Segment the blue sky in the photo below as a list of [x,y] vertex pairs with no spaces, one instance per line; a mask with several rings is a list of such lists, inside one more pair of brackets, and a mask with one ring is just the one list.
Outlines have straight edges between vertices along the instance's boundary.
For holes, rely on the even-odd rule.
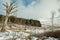
[[51,12],[54,11],[57,13],[55,15],[56,17],[60,15],[58,11],[56,11],[60,8],[59,4],[60,5],[59,3],[60,3],[59,1],[58,3],[57,0],[0,0],[0,14],[5,14],[5,12],[1,9],[3,9],[2,6],[3,8],[2,3],[8,2],[8,3],[12,1],[17,2],[15,3],[18,8],[17,7],[18,11],[16,14],[13,14],[18,17],[26,18],[33,19],[39,19],[40,20],[45,19],[43,20],[51,18]]

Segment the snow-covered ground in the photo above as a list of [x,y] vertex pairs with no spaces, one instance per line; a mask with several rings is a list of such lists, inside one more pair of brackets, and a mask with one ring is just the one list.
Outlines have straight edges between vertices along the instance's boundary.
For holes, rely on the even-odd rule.
[[[25,39],[30,40],[28,39],[34,40],[38,40],[36,39],[43,40],[39,37],[33,36],[30,35],[34,35],[37,34],[35,35],[41,34],[45,32],[51,31],[51,29],[49,28],[44,27],[46,28],[43,27],[35,27],[23,25],[13,24],[15,25],[13,25],[10,27],[6,27],[7,32],[0,32],[0,40],[14,40],[12,39],[21,40],[27,40]],[[55,38],[50,37],[44,40],[51,40],[52,39],[53,40]],[[31,36],[30,38],[28,37]],[[20,31],[17,31],[18,30]]]

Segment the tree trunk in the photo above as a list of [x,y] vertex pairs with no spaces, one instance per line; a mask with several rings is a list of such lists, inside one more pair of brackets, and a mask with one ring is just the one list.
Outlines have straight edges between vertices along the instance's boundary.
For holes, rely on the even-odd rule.
[[1,32],[5,32],[6,31],[5,28],[7,25],[8,20],[9,16],[7,15],[6,14],[5,21],[2,27]]
[[5,22],[4,25],[7,25],[9,16],[8,17],[8,13],[5,18]]
[[8,22],[9,14],[6,14],[5,20],[1,30],[1,32],[5,32],[6,31],[5,28],[6,27]]

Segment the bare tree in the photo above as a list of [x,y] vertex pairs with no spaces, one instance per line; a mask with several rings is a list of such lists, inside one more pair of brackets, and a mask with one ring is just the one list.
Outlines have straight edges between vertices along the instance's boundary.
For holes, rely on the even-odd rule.
[[51,18],[52,22],[51,21],[52,24],[52,30],[53,32],[54,22],[54,18],[55,12],[53,10],[52,15],[52,20]]
[[4,23],[2,27],[1,32],[5,32],[6,31],[4,27],[5,26],[7,26],[9,15],[16,12],[18,10],[15,9],[16,7],[14,3],[15,2],[11,2],[9,5],[6,1],[6,4],[3,3],[3,5],[5,8],[6,14]]
[[9,5],[6,1],[6,4],[3,3],[4,7],[6,7],[5,12],[6,10],[6,15],[4,25],[7,25],[8,19],[10,14],[14,13],[18,10],[14,10],[16,7],[14,3],[15,2],[11,2]]

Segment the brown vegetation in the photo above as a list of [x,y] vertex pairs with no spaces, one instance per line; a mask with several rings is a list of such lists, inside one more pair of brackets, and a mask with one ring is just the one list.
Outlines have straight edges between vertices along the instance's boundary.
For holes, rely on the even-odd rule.
[[60,38],[60,30],[58,30],[56,31],[48,32],[44,33],[45,36],[50,37]]
[[[41,27],[41,25],[40,21],[31,19],[19,18],[13,17],[15,16],[10,16],[8,20],[8,23],[14,23],[19,24],[32,26],[36,26]],[[0,22],[3,22],[4,22],[5,18],[5,16],[1,15],[0,16],[0,20],[1,18]],[[3,20],[4,21],[2,21],[2,20]]]

